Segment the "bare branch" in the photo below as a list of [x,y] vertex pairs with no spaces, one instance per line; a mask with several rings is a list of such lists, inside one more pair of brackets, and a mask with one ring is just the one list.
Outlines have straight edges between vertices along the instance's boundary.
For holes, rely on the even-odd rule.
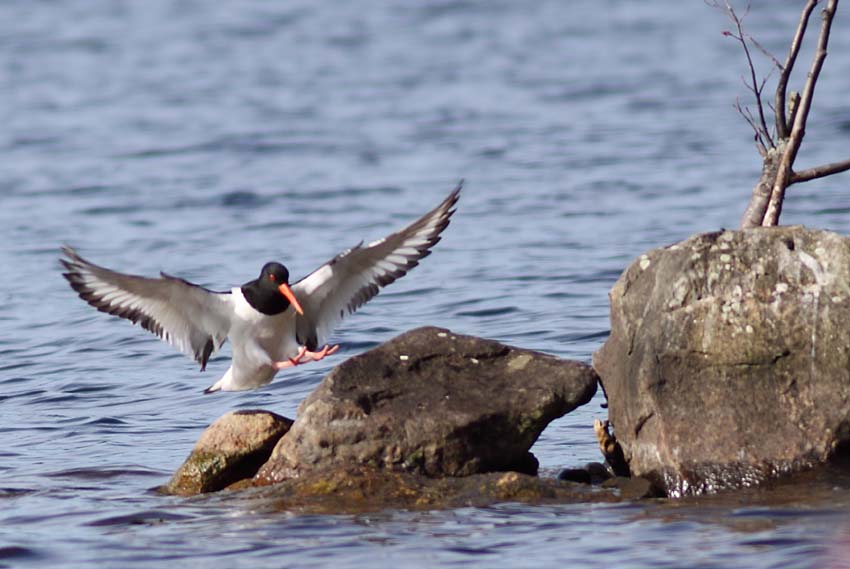
[[786,122],[786,117],[785,100],[787,87],[789,79],[798,55],[811,13],[817,5],[819,0],[809,0],[804,8],[784,65],[782,66],[776,89],[774,106],[776,110],[775,117],[777,138],[781,139],[785,138],[789,135],[788,124],[794,124],[793,120]]
[[762,172],[759,180],[753,189],[752,195],[741,221],[741,228],[745,229],[762,226],[778,167],[785,149],[785,139],[778,139],[776,148],[768,149],[763,161]]
[[737,111],[750,125],[754,132],[754,139],[759,152],[764,158],[767,149],[762,134],[758,125],[756,124],[755,119],[749,109],[750,108],[742,108],[739,98],[736,97],[736,100],[734,106]]
[[789,185],[794,183],[803,182],[815,179],[850,170],[850,158],[843,161],[827,164],[792,173]]
[[826,57],[831,25],[837,8],[838,0],[829,0],[822,13],[822,24],[815,54],[800,100],[795,116],[786,150],[780,163],[779,167],[763,222],[763,226],[775,226],[778,222],[782,207],[785,191],[792,177],[792,167],[805,133],[806,122],[813,98],[816,83]]
[[[762,148],[765,152],[767,148],[767,144],[765,144],[765,140],[766,136],[762,133],[756,130],[756,137]],[[755,118],[749,108],[744,108],[747,115],[747,120],[751,125],[755,126]],[[760,151],[760,153],[764,153]]]
[[748,34],[747,33],[746,39],[750,41],[759,51],[773,62],[777,69],[781,71],[785,68],[783,66],[776,57],[759,43],[755,38]]
[[796,119],[797,110],[799,109],[800,95],[797,91],[791,91],[788,100],[788,104],[789,124],[793,125]]
[[[759,103],[759,110],[763,112],[762,101],[761,96],[766,84],[773,72],[773,69],[763,79],[755,92],[757,100]],[[764,135],[767,140],[770,141],[772,147],[775,147],[775,145],[769,131],[767,130],[767,126],[763,116],[765,115],[761,114],[762,127],[764,130]],[[768,101],[767,106],[772,109],[772,106]]]
[[[773,70],[771,70],[762,80],[760,84],[758,89],[759,95],[762,93],[767,82],[773,74]],[[768,100],[767,105],[767,106],[772,109],[772,105]]]
[[[759,129],[767,145],[771,147],[775,146],[774,142],[770,135],[764,113],[764,107],[761,95],[766,79],[760,85],[758,81],[756,71],[743,29],[742,18],[739,18],[733,7],[726,1],[723,9],[726,13],[737,29],[737,33],[727,31],[723,34],[735,39],[741,44],[747,60],[750,74],[750,82],[744,80],[744,84],[754,94],[756,101],[759,120]],[[750,7],[748,4],[744,16],[749,12]],[[718,6],[717,2],[713,5]]]

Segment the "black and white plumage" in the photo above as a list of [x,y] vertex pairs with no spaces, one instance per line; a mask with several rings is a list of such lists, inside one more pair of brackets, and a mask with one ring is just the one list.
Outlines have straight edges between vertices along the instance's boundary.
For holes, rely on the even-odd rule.
[[125,318],[156,334],[196,360],[204,370],[209,359],[229,338],[233,351],[231,366],[206,392],[252,389],[269,383],[280,369],[323,358],[336,350],[327,346],[317,352],[341,320],[377,294],[381,288],[401,277],[427,256],[448,224],[461,190],[460,184],[441,204],[402,230],[364,246],[360,244],[338,255],[290,287],[288,269],[279,263],[267,263],[257,278],[227,292],[216,292],[164,273],[158,279],[120,273],[91,263],[80,256],[70,246],[63,247],[64,258],[60,260],[67,271],[63,275],[81,298],[100,311]]

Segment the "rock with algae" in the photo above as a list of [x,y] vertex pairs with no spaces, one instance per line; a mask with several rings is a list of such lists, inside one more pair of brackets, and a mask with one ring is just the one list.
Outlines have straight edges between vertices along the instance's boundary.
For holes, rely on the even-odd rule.
[[265,487],[252,489],[243,495],[248,499],[259,499],[265,508],[286,511],[299,511],[315,513],[354,513],[401,508],[411,510],[468,507],[482,507],[500,502],[553,503],[614,502],[622,499],[618,491],[512,472],[497,472],[459,477],[446,477],[436,478],[415,473],[368,467],[349,467],[304,472],[297,478],[293,478]]
[[205,430],[188,458],[161,490],[167,494],[190,495],[220,490],[240,480],[252,478],[260,467],[269,457],[276,443],[290,428],[292,421],[268,411],[232,411],[221,417]]

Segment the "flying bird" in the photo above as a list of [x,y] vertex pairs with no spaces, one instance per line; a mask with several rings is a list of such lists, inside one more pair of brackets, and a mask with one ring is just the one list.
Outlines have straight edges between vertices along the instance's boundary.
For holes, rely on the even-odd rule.
[[98,310],[127,319],[157,335],[197,361],[203,372],[209,359],[229,339],[232,346],[232,365],[205,393],[254,389],[270,383],[279,370],[322,359],[340,348],[326,344],[328,337],[345,315],[352,313],[378,293],[380,289],[404,275],[428,255],[449,223],[461,189],[461,183],[435,208],[402,230],[366,245],[361,243],[339,254],[302,279],[290,285],[288,269],[282,263],[270,262],[264,265],[258,277],[226,292],[216,292],[163,272],[159,279],[120,273],[87,261],[68,245],[62,248],[64,257],[60,261],[67,271],[63,275],[81,298]]

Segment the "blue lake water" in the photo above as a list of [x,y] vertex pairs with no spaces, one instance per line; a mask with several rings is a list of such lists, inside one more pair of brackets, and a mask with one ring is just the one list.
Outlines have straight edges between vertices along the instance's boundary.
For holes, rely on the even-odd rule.
[[[247,498],[218,496],[179,500],[147,491],[167,479],[211,420],[234,408],[266,408],[289,416],[334,364],[416,326],[433,324],[587,362],[608,335],[607,292],[626,265],[640,253],[703,231],[736,226],[761,165],[748,127],[732,108],[746,68],[738,46],[721,34],[728,22],[701,1],[379,2],[93,2],[57,0],[0,3],[0,472],[0,566],[153,567],[191,566],[406,567],[460,566],[777,567],[842,566],[850,557],[850,483],[838,476],[789,490],[754,492],[696,500],[557,506],[504,505],[433,512],[390,511],[358,516],[303,515],[272,510]],[[205,396],[200,392],[227,369],[227,350],[200,375],[195,364],[143,331],[93,310],[77,299],[59,274],[58,247],[69,242],[92,260],[120,270],[153,275],[162,270],[221,290],[255,277],[264,262],[279,259],[300,277],[346,247],[393,231],[439,202],[461,177],[467,181],[457,214],[432,256],[343,324],[334,337],[342,351],[325,361],[280,374],[274,384],[254,392]],[[850,10],[842,5],[798,164],[803,167],[846,158],[850,147]],[[592,403],[550,425],[533,449],[547,475],[598,458],[591,420],[605,416],[600,392]],[[791,188],[782,221],[850,232],[850,177],[843,175]],[[756,0],[745,22],[767,48],[783,55],[797,19],[800,1]],[[798,79],[810,62],[805,52]]]

